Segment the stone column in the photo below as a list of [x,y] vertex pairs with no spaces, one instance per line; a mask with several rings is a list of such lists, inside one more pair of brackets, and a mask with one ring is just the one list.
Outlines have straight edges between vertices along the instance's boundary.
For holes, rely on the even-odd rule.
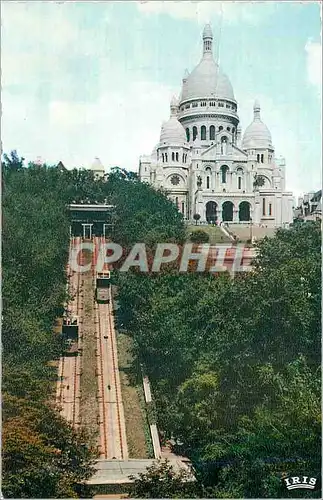
[[205,207],[203,202],[202,193],[202,189],[198,189],[197,193],[196,194],[196,213],[200,214],[201,217],[200,222],[205,222],[206,218],[206,213]]
[[283,201],[281,193],[276,193],[275,200],[275,208],[274,206],[275,212],[275,223],[279,228],[282,224],[283,220],[283,212],[282,201]]
[[259,191],[255,196],[255,204],[253,222],[255,224],[260,224],[261,215],[260,214],[261,207],[260,206],[260,200]]

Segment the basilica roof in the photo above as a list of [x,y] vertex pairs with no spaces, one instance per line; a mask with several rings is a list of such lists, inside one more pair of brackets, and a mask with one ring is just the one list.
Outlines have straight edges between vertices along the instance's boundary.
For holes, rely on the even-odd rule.
[[222,98],[231,100],[235,100],[232,86],[229,79],[221,70],[219,66],[214,60],[212,51],[213,35],[210,25],[206,25],[203,32],[203,55],[200,62],[191,73],[184,77],[181,97],[181,101],[184,101],[195,98]]
[[272,140],[271,134],[268,128],[262,121],[260,117],[260,105],[258,101],[255,101],[254,108],[254,119],[252,123],[246,128],[243,138],[242,145],[242,149],[246,150],[247,149],[255,148],[268,149],[273,149]]

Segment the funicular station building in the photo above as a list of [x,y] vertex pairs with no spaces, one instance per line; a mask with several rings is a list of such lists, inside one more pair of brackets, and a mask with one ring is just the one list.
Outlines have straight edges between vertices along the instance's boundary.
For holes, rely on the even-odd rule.
[[110,234],[113,227],[113,223],[114,205],[102,204],[76,204],[73,203],[69,205],[71,226],[70,224],[70,232],[71,236],[80,236],[85,239],[91,239],[96,236],[103,236],[105,237]]

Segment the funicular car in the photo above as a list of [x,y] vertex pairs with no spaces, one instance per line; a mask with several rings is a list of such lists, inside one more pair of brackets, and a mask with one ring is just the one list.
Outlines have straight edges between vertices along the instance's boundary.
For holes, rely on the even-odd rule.
[[78,317],[73,315],[65,314],[63,318],[62,331],[62,336],[64,355],[67,356],[74,356],[78,354],[78,338],[79,332]]
[[105,271],[103,272],[98,272],[96,277],[96,281],[95,298],[98,303],[109,303],[110,301],[110,292],[111,278],[110,271]]

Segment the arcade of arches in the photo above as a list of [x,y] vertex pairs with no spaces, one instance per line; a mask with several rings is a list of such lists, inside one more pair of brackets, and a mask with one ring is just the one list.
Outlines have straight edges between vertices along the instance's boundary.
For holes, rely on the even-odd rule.
[[[206,219],[208,223],[215,223],[219,219],[218,208],[218,204],[214,201],[210,201],[206,203]],[[242,201],[239,205],[238,216],[239,214],[239,222],[249,222],[251,219],[251,207],[250,203],[246,201]],[[234,205],[231,201],[227,201],[222,204],[222,221],[229,222],[234,220]]]

